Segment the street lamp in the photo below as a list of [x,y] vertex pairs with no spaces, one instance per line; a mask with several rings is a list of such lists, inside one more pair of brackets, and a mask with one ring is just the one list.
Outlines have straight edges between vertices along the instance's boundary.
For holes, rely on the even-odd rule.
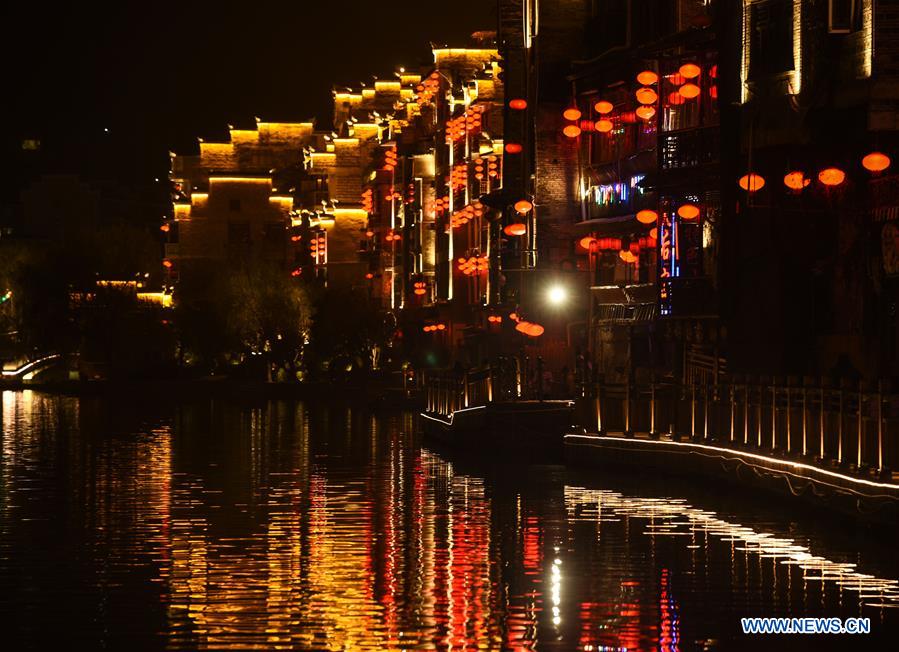
[[567,287],[557,284],[549,287],[547,291],[547,299],[550,305],[557,307],[561,306],[567,302],[569,298],[569,293]]

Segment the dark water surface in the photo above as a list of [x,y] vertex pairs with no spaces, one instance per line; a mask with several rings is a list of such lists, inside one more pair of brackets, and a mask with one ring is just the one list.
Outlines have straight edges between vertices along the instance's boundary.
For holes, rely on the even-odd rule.
[[[164,404],[133,399],[70,398],[6,391],[2,395],[2,463],[0,467],[0,607],[3,649],[63,649],[563,650],[822,649],[894,649],[899,627],[899,556],[895,539],[837,525],[812,513],[797,513],[784,500],[748,497],[652,477],[612,477],[550,465],[493,464],[434,450],[416,434],[412,415],[313,403],[206,401]],[[753,615],[870,616],[874,634],[866,637],[743,637],[738,618]]]

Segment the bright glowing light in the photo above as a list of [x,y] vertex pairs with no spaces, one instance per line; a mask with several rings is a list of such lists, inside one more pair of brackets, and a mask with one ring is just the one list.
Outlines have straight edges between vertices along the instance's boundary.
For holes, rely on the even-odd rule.
[[565,304],[568,300],[569,294],[566,287],[559,285],[552,285],[547,292],[547,298],[550,304],[554,306],[560,306]]

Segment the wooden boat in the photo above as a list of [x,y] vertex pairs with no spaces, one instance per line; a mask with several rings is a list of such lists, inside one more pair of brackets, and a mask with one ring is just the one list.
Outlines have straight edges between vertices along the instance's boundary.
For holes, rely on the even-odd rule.
[[469,448],[475,447],[529,452],[546,451],[561,452],[564,434],[571,428],[574,411],[574,402],[566,400],[520,401],[490,403],[480,406],[456,410],[448,415],[441,415],[428,412],[421,412],[421,424],[425,435],[448,445]]

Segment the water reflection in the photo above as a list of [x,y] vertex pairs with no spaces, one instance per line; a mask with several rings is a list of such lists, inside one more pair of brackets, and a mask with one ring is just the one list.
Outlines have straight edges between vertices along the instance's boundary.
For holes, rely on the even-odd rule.
[[7,392],[2,394],[2,449],[0,507],[0,596],[5,630],[16,647],[44,649],[62,645],[136,649],[497,650],[684,650],[731,639],[742,615],[870,615],[884,632],[894,627],[899,586],[874,557],[863,559],[855,547],[828,547],[788,523],[710,511],[677,497],[635,495],[623,489],[568,486],[560,468],[509,466],[487,470],[422,448],[410,416],[288,402],[242,405],[231,402],[203,402],[143,407],[141,401],[63,398]]

